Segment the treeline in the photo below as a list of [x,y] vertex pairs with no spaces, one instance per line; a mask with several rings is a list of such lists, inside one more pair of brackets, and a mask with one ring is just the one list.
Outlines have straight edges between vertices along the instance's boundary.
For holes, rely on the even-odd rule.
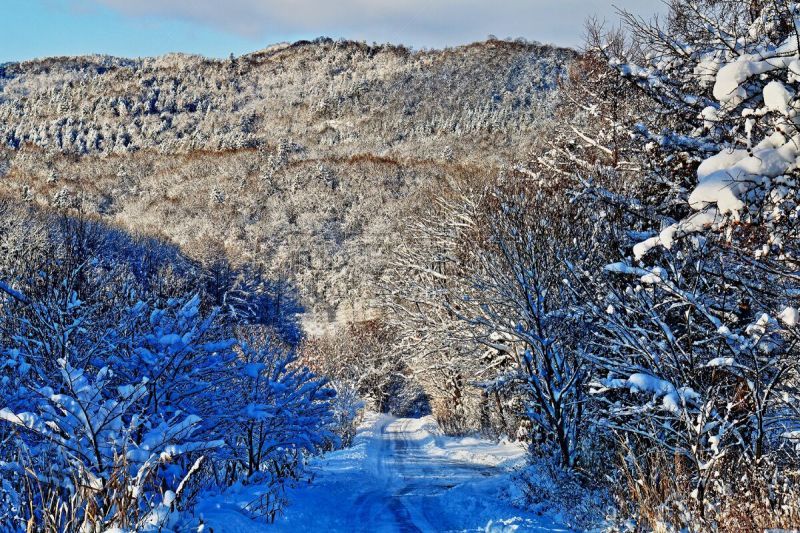
[[571,51],[535,44],[494,41],[442,51],[415,52],[393,45],[371,46],[356,42],[322,39],[279,46],[225,61],[179,54],[134,60],[96,56],[39,60],[5,65],[0,74],[0,145],[18,149],[28,144],[67,154],[125,154],[149,148],[167,154],[276,145],[281,137],[294,137],[305,146],[341,146],[352,153],[405,144],[422,144],[430,136],[464,135],[502,139],[511,124],[518,133],[533,128],[543,103],[542,95],[551,89]]
[[105,530],[111,528],[163,530],[198,525],[191,512],[199,495],[238,483],[259,483],[264,489],[261,498],[250,503],[248,511],[272,521],[285,505],[284,488],[303,477],[306,457],[341,444],[351,430],[356,407],[337,397],[331,384],[296,361],[303,335],[297,320],[301,309],[290,286],[267,279],[254,269],[234,268],[222,258],[204,265],[188,260],[169,244],[135,237],[79,216],[38,212],[0,204],[0,397],[0,522],[12,530],[45,531]]

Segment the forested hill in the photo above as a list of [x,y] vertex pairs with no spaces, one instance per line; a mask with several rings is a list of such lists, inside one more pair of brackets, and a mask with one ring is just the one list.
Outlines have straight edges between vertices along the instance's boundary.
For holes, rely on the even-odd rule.
[[[179,54],[136,60],[106,57],[58,58],[4,65],[0,81],[3,91],[0,112],[3,143],[14,148],[27,143],[72,153],[125,153],[153,147],[162,152],[232,149],[276,144],[287,134],[311,152],[350,155],[354,152],[417,148],[430,136],[506,134],[516,138],[529,132],[538,115],[542,91],[552,88],[570,51],[527,43],[492,41],[443,51],[413,52],[399,46],[368,46],[361,43],[322,40],[277,46],[237,58],[217,60]],[[440,149],[424,155],[439,155]]]
[[213,258],[222,250],[232,260],[263,266],[270,275],[286,276],[299,287],[306,305],[323,323],[363,305],[367,283],[381,273],[383,256],[394,246],[403,213],[424,202],[426,188],[454,176],[492,174],[524,157],[537,141],[537,127],[551,112],[552,95],[574,51],[536,44],[493,40],[441,51],[414,51],[398,46],[370,46],[360,43],[322,39],[272,47],[248,55],[221,60],[177,54],[154,58],[122,59],[103,56],[46,59],[0,65],[0,193],[55,209],[80,209],[130,230],[168,239],[196,259]]

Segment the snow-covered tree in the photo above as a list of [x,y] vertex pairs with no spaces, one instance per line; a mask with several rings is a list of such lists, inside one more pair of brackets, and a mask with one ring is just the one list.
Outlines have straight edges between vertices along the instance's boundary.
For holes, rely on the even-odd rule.
[[461,432],[474,427],[480,418],[473,398],[475,389],[472,383],[481,366],[465,322],[459,319],[448,307],[454,294],[463,293],[466,268],[460,252],[466,240],[463,236],[474,228],[479,190],[455,183],[452,188],[430,196],[419,214],[415,213],[401,245],[395,253],[381,281],[382,300],[386,322],[398,331],[395,349],[399,350],[430,398],[432,409],[440,424],[449,431]]
[[398,341],[397,332],[379,319],[350,323],[330,334],[305,341],[301,354],[302,360],[318,374],[328,377],[334,386],[347,390],[350,386],[370,409],[381,413],[389,412],[397,415],[416,414],[422,406],[418,405],[421,393],[416,385],[412,372],[402,355],[395,347]]
[[468,256],[474,270],[469,278],[469,288],[453,311],[472,326],[480,343],[499,354],[505,354],[508,360],[495,377],[487,376],[486,386],[516,389],[525,401],[525,415],[532,422],[533,440],[538,444],[553,445],[563,467],[575,467],[579,458],[580,434],[585,425],[585,384],[589,371],[580,341],[583,334],[580,321],[574,321],[571,294],[563,283],[569,264],[580,262],[587,268],[597,251],[592,249],[592,232],[595,228],[587,224],[565,199],[557,200],[557,188],[547,186],[540,180],[535,191],[522,184],[497,189],[486,198],[485,213],[481,222],[487,234]]
[[748,494],[751,517],[755,528],[764,491],[773,510],[764,523],[779,523],[792,504],[770,488],[770,477],[798,460],[791,448],[792,429],[798,425],[798,362],[796,320],[798,217],[796,156],[800,155],[795,105],[796,65],[800,59],[797,36],[798,10],[792,2],[697,2],[678,0],[671,3],[666,26],[660,27],[626,14],[627,25],[640,47],[622,52],[599,46],[595,51],[653,102],[655,112],[643,114],[632,132],[653,159],[643,177],[642,197],[628,202],[633,210],[648,209],[657,216],[634,228],[632,257],[606,265],[607,276],[594,285],[606,293],[590,306],[597,328],[592,357],[602,373],[593,390],[606,402],[606,423],[641,444],[628,449],[643,459],[658,450],[674,457],[675,490],[691,492],[697,513],[662,509],[676,524],[698,516],[712,524],[729,510],[719,503],[733,492]]

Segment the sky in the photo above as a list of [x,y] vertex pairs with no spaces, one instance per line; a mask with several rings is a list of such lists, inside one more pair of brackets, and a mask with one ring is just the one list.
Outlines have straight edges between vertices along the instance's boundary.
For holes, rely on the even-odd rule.
[[614,24],[618,7],[648,17],[664,7],[661,0],[0,0],[0,62],[25,60],[40,57],[98,53],[130,57],[141,57],[173,52],[197,53],[214,57],[237,55],[261,49],[273,43],[326,36],[383,43],[400,43],[419,48],[437,48],[462,44],[484,39],[490,34],[499,37],[521,37],[546,43],[577,47],[581,45],[585,19],[591,15]]

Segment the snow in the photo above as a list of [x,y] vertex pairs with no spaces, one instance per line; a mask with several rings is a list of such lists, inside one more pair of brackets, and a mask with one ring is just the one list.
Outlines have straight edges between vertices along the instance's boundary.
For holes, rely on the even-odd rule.
[[634,257],[639,261],[652,249],[659,245],[670,249],[676,239],[714,227],[724,221],[722,215],[730,215],[733,219],[738,220],[746,206],[745,199],[750,192],[776,178],[776,182],[795,165],[800,152],[800,135],[787,139],[781,133],[775,133],[765,139],[753,148],[752,155],[746,150],[723,150],[703,161],[699,166],[697,172],[698,183],[689,196],[688,203],[696,212],[682,220],[665,228],[657,235],[636,244],[633,248]]
[[793,327],[797,325],[799,316],[798,308],[794,307],[786,307],[778,316],[779,320],[789,327]]
[[650,272],[646,270],[637,267],[633,267],[622,262],[619,262],[610,264],[604,266],[604,271],[610,272],[629,275],[630,274],[634,275],[643,276],[650,274]]
[[376,531],[569,531],[548,518],[512,506],[511,477],[513,469],[525,463],[526,453],[523,445],[505,441],[496,443],[473,437],[444,437],[431,416],[416,419],[396,418],[385,415],[367,414],[351,447],[334,452],[311,462],[314,481],[288,490],[289,508],[271,525],[250,520],[243,508],[258,498],[263,489],[258,486],[241,487],[200,502],[195,515],[202,517],[205,527],[218,531]]
[[757,321],[748,325],[745,329],[746,334],[750,335],[759,336],[764,335],[771,320],[769,315],[763,312],[759,317]]
[[[672,224],[665,228],[656,236],[647,239],[633,246],[634,257],[640,261],[649,251],[657,246],[662,246],[668,249],[671,248],[676,239],[693,233],[696,233],[713,226],[720,220],[717,210],[713,207],[693,214],[678,223]],[[658,281],[664,281],[664,277],[654,276],[652,272],[640,269],[646,282],[654,283]]]
[[698,184],[689,197],[689,205],[696,210],[703,209],[707,206],[715,204],[720,213],[737,215],[744,207],[743,197],[749,190],[763,182],[765,178],[778,177],[787,171],[795,162],[798,152],[795,140],[788,141],[779,133],[766,139],[753,150],[753,154],[749,155],[747,150],[724,150],[702,162],[697,171]]
[[[800,78],[800,62],[797,58],[797,39],[792,35],[779,44],[760,45],[750,48],[750,53],[742,53],[720,67],[722,56],[716,52],[706,53],[699,62],[695,73],[703,84],[714,78],[713,96],[718,102],[704,107],[699,116],[707,129],[723,124],[730,113],[735,113],[741,104],[763,98],[763,107],[755,109],[747,107],[741,110],[748,149],[736,149],[729,145],[721,145],[716,154],[703,160],[697,169],[697,183],[688,198],[688,203],[696,213],[662,230],[659,235],[650,237],[635,245],[633,251],[636,259],[640,260],[657,245],[670,249],[677,238],[709,229],[721,229],[728,220],[739,221],[748,212],[752,213],[765,193],[778,202],[790,193],[783,183],[786,179],[785,175],[795,168],[800,154],[800,138],[794,125],[796,113],[793,104],[796,94],[794,89],[784,84],[783,71],[788,84],[795,82]],[[767,125],[765,120],[758,119],[771,112],[781,115],[772,121],[773,128],[756,146],[751,146],[754,127]],[[766,74],[776,79],[766,82]],[[781,238],[771,235],[777,244]]]
[[632,391],[646,391],[658,394],[668,394],[675,390],[673,385],[668,382],[647,374],[641,373],[634,373],[627,380],[627,384],[630,386]]
[[704,120],[704,127],[711,129],[715,123],[720,121],[717,108],[712,106],[708,106],[701,111],[700,115]]
[[700,397],[692,388],[684,386],[677,388],[671,383],[653,375],[641,372],[631,374],[626,380],[612,377],[600,380],[601,390],[616,389],[628,389],[632,393],[651,393],[654,400],[661,397],[661,407],[667,411],[674,413],[680,412],[688,405],[697,401]]
[[711,175],[708,179],[699,183],[690,195],[689,200],[690,206],[696,209],[702,209],[711,204],[716,204],[719,210],[723,214],[738,214],[744,207],[744,202],[739,198],[740,194],[739,187],[736,180],[726,171],[721,171]]
[[800,60],[794,58],[789,64],[788,68],[789,72],[788,79],[789,82],[795,82],[800,81]]
[[790,107],[789,105],[793,95],[780,81],[772,81],[764,87],[763,91],[764,105],[771,111],[779,112],[784,115],[788,115]]
[[788,67],[794,58],[790,57],[772,57],[763,59],[756,54],[743,54],[736,61],[726,64],[718,71],[713,91],[714,98],[721,102],[737,102],[747,98],[747,90],[741,85],[750,78],[757,75]]
[[249,377],[253,379],[257,379],[262,371],[263,372],[267,365],[263,363],[246,363],[243,368],[244,373]]
[[159,344],[166,346],[174,345],[180,343],[182,340],[181,336],[173,333],[174,334],[168,334],[161,336],[159,340]]
[[800,431],[790,431],[784,432],[781,436],[792,443],[797,451],[800,451]]
[[735,359],[732,357],[718,357],[711,360],[704,365],[707,367],[720,367],[733,366],[735,363]]
[[652,268],[650,273],[640,277],[640,281],[644,284],[656,284],[661,282],[666,279],[668,275],[665,270],[659,267]]

